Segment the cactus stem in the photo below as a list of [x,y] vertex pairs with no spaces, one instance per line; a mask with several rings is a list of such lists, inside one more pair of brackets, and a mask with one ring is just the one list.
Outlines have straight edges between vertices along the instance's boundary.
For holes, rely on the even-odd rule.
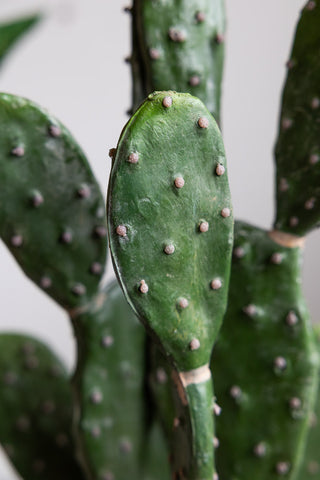
[[176,177],[174,181],[175,187],[179,189],[184,187],[183,186],[185,185],[185,181],[184,181],[183,177]]
[[24,147],[22,146],[18,146],[14,148],[11,151],[11,153],[13,156],[20,157],[24,156],[25,152]]
[[128,162],[133,164],[137,164],[139,160],[139,154],[137,152],[134,152],[130,153],[130,154],[128,158]]
[[118,225],[116,229],[116,232],[119,236],[124,237],[127,235],[127,228],[123,225]]
[[220,278],[216,278],[212,280],[210,284],[211,288],[211,289],[215,290],[219,290],[222,286],[222,282],[221,282]]
[[171,107],[173,102],[172,97],[168,96],[164,97],[164,98],[162,102],[162,104],[165,108],[169,108]]
[[146,280],[141,280],[140,283],[139,289],[141,293],[145,294],[148,293],[149,288],[145,281]]
[[174,253],[175,249],[174,245],[173,244],[169,244],[165,246],[164,251],[167,255],[172,255]]

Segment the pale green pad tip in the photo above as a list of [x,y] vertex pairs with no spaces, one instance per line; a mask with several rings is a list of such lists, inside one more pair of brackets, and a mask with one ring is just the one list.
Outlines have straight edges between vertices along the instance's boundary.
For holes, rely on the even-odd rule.
[[24,271],[32,280],[65,308],[71,308],[87,302],[96,292],[105,264],[107,241],[104,202],[98,185],[83,153],[71,135],[63,125],[41,108],[28,100],[8,94],[0,94],[0,176],[1,180],[0,201],[0,235]]
[[320,44],[320,2],[312,0],[307,3],[302,12],[301,18],[298,24],[293,47],[288,64],[288,74],[283,93],[281,114],[278,139],[275,151],[277,171],[277,214],[275,222],[276,228],[298,235],[303,235],[319,225],[320,217],[320,189],[319,185],[320,175],[320,60],[319,56]]
[[0,24],[0,62],[2,62],[7,53],[20,37],[26,33],[30,29],[40,20],[40,15],[32,15],[16,20]]
[[273,242],[266,231],[240,222],[236,222],[233,260],[229,291],[229,303],[218,341],[213,352],[212,367],[217,400],[223,411],[216,421],[218,437],[220,444],[216,452],[217,467],[220,480],[239,479],[275,480],[280,478],[295,479],[302,457],[310,413],[313,407],[319,358],[315,346],[310,321],[301,290],[301,269],[302,253],[299,248],[285,248]]
[[159,339],[168,355],[172,357],[178,370],[183,371],[197,368],[209,362],[212,347],[221,323],[226,306],[233,227],[232,210],[227,178],[225,154],[220,132],[214,120],[201,101],[189,95],[172,92],[160,92],[151,95],[127,124],[119,141],[110,179],[108,201],[110,246],[116,271],[127,298],[142,321]]
[[14,334],[0,334],[0,442],[15,468],[25,480],[43,479],[48,480],[82,480],[83,476],[75,458],[73,441],[71,436],[72,422],[72,397],[68,376],[62,364],[50,350],[41,342],[26,336]]
[[223,0],[182,0],[178,2],[172,0],[164,2],[159,0],[135,0],[133,10],[133,26],[134,34],[139,40],[135,47],[139,46],[140,54],[134,56],[140,59],[141,76],[144,76],[145,88],[149,92],[156,90],[173,90],[190,93],[200,98],[218,121],[219,116],[224,53],[225,14]]
[[117,282],[113,282],[105,290],[100,300],[86,313],[74,320],[74,324],[79,346],[79,359],[74,384],[77,393],[78,421],[78,436],[82,445],[81,452],[87,466],[90,478],[99,480],[110,479],[125,479],[130,473],[130,478],[138,480],[142,478],[144,451],[146,447],[145,426],[145,415],[148,408],[144,395],[145,367],[145,330],[138,321],[124,297],[123,293]]

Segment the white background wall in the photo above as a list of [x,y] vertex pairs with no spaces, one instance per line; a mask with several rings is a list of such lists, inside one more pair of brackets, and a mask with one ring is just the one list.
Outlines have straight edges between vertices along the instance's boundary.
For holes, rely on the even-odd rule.
[[[110,165],[108,149],[115,146],[122,127],[127,119],[125,112],[130,106],[130,72],[123,60],[130,52],[129,19],[121,10],[127,4],[118,0],[14,0],[0,0],[0,20],[28,11],[43,10],[45,18],[39,26],[22,41],[4,64],[0,73],[0,90],[23,95],[45,106],[68,126],[86,152],[103,191],[105,193]],[[272,151],[276,134],[280,92],[285,74],[285,63],[288,58],[293,31],[303,0],[227,0],[228,28],[223,110],[223,127],[235,214],[237,218],[249,221],[261,227],[270,228],[273,216],[273,164]],[[31,332],[51,344],[71,369],[74,361],[74,347],[71,329],[63,311],[26,279],[7,252],[4,246],[0,244],[0,331],[6,329]],[[305,258],[304,282],[306,295],[314,320],[318,320],[318,306],[317,271],[320,266],[320,255],[317,249],[319,232],[308,237]],[[0,460],[0,480],[11,480],[15,478],[4,461]],[[112,276],[111,265],[107,275]]]

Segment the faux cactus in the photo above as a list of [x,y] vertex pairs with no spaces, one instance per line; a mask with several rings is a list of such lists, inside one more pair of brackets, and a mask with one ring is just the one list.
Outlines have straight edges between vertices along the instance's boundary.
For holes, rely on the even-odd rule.
[[[191,418],[192,444],[192,465],[183,465],[191,478],[211,478],[213,474],[212,443],[212,393],[211,376],[208,367],[212,349],[226,306],[233,228],[231,203],[227,180],[226,161],[220,133],[213,118],[200,101],[191,96],[169,92],[151,94],[130,120],[121,135],[113,163],[109,185],[108,210],[110,246],[116,271],[127,298],[141,320],[159,342],[179,373]],[[207,246],[212,244],[216,246],[212,254]]]
[[[0,335],[0,374],[4,384],[0,394],[0,439],[24,478],[82,478],[88,480],[120,480],[128,477],[141,480],[169,480],[169,463],[174,480],[244,480],[251,478],[262,480],[317,478],[319,459],[316,444],[318,436],[313,409],[319,374],[319,357],[301,289],[302,237],[318,224],[318,186],[320,84],[318,55],[320,46],[319,1],[308,1],[302,12],[289,62],[276,148],[277,186],[276,220],[271,232],[237,221],[229,288],[233,222],[224,149],[219,128],[209,112],[220,122],[221,84],[223,65],[225,19],[223,0],[134,1],[132,9],[132,41],[133,115],[123,130],[117,148],[110,151],[113,162],[109,187],[108,218],[110,245],[116,273],[124,294],[116,282],[102,286],[107,247],[105,212],[102,195],[82,150],[60,122],[34,103],[13,95],[0,93],[0,235],[28,277],[67,311],[75,333],[78,352],[71,403],[66,373],[52,381],[47,368],[58,360],[38,341],[10,335]],[[70,446],[60,455],[57,432],[63,423]],[[41,406],[45,419],[58,419],[53,423],[27,421]],[[43,435],[51,437],[52,453],[42,449],[46,444]],[[47,396],[58,398],[53,411]],[[27,448],[19,447],[26,435],[30,440]],[[69,438],[72,409],[74,439]],[[32,394],[32,388],[41,382],[40,393]],[[147,337],[136,316],[146,325]]]
[[0,338],[0,442],[15,468],[25,480],[31,480],[37,478],[69,480],[85,479],[75,457],[75,450],[71,434],[72,426],[72,401],[71,388],[67,372],[62,364],[57,358],[45,345],[31,337],[10,333],[1,333]]

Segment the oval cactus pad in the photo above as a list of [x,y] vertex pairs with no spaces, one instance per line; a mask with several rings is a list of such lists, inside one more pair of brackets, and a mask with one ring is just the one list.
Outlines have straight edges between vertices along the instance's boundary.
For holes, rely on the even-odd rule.
[[320,174],[320,61],[319,57],[320,45],[320,1],[308,1],[304,8],[297,28],[293,47],[288,65],[288,74],[283,93],[279,132],[275,153],[277,170],[277,214],[274,228],[298,235],[304,235],[319,225],[320,219],[320,190],[319,186]]
[[227,178],[225,154],[220,132],[216,123],[201,101],[187,94],[180,94],[170,91],[151,94],[126,126],[119,141],[111,173],[108,204],[110,245],[115,267],[126,296],[143,323],[156,335],[179,371],[186,371],[197,368],[208,363],[215,338],[219,329],[226,306],[233,229],[232,210]]
[[27,275],[53,298],[67,309],[87,302],[96,291],[104,268],[106,253],[106,231],[103,200],[100,190],[81,149],[63,125],[38,106],[25,99],[7,94],[0,94],[0,183],[0,235]]

